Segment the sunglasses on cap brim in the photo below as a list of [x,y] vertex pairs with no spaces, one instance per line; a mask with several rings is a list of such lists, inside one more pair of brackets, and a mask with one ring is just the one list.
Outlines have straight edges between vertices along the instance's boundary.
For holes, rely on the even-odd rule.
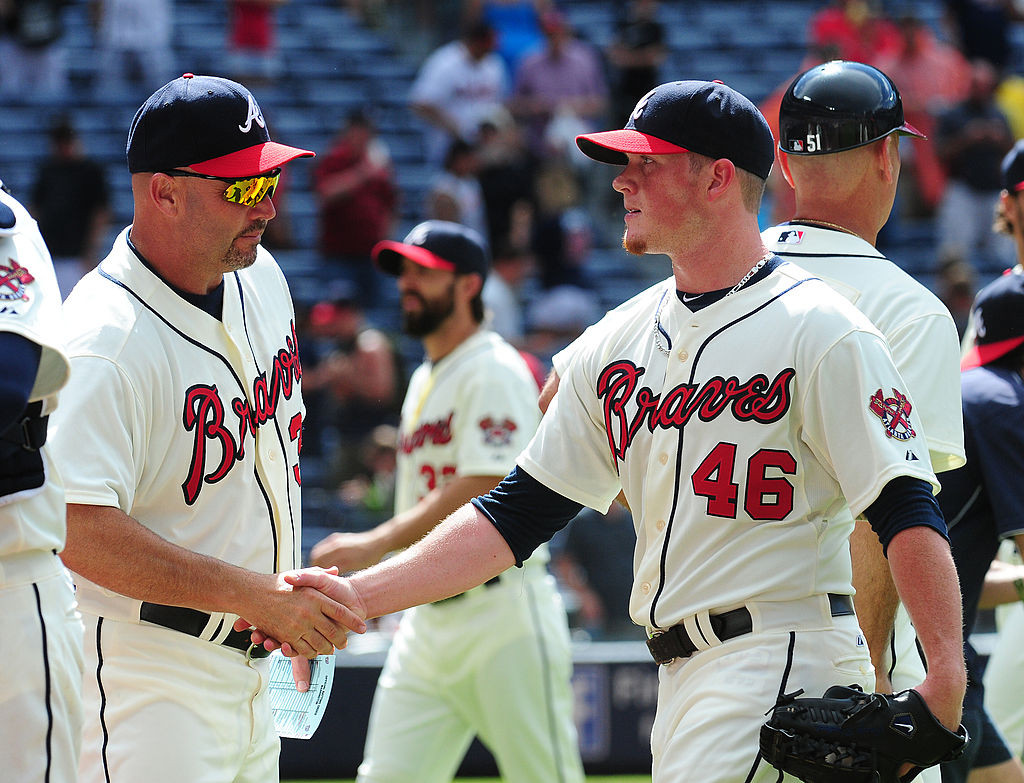
[[268,195],[272,197],[280,179],[282,169],[278,168],[266,173],[256,176],[241,178],[228,178],[202,174],[174,169],[158,172],[173,177],[186,177],[220,181],[226,183],[227,187],[222,195],[226,201],[249,207],[254,206],[263,200]]

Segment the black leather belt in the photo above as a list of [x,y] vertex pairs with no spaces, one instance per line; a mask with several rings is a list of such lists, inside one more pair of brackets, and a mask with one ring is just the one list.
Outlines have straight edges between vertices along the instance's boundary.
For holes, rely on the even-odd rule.
[[[211,615],[194,609],[143,602],[140,611],[140,619],[197,638],[201,637],[209,622]],[[261,645],[252,647],[250,631],[236,631],[232,629],[226,638],[218,644],[247,653],[252,658],[264,658],[272,654]],[[220,630],[219,626],[214,635]]]
[[[646,642],[652,656],[658,665],[666,664],[677,658],[688,657],[699,649],[692,641],[683,625],[675,625],[661,633],[657,633]],[[724,641],[752,632],[752,621],[750,613],[745,606],[716,615],[710,615],[709,619],[712,629],[719,640]],[[852,596],[828,593],[831,617],[854,615]]]
[[[456,600],[467,594],[464,592],[433,602],[434,605],[439,605]],[[500,574],[486,581],[483,586],[486,587],[492,586],[500,582]]]

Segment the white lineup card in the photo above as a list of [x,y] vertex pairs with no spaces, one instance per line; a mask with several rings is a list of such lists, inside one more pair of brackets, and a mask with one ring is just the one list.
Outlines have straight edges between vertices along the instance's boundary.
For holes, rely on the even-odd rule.
[[277,652],[270,656],[269,683],[269,695],[277,735],[283,738],[308,739],[314,734],[320,723],[330,697],[335,671],[334,655],[320,655],[310,661],[310,687],[306,693],[296,691],[290,659]]

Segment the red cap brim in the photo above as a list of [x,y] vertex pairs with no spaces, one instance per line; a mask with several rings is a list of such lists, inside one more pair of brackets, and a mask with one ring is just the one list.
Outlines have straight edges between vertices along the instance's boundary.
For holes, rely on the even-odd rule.
[[255,176],[278,168],[299,157],[315,156],[314,152],[270,141],[231,153],[227,155],[191,165],[192,169],[198,173],[221,177],[242,177]]
[[390,240],[384,240],[377,243],[372,250],[372,258],[383,271],[396,276],[401,273],[401,258],[408,258],[423,267],[448,271],[455,271],[456,265],[421,246],[407,244]]
[[987,364],[1005,355],[1024,343],[1024,337],[1016,337],[1001,341],[972,347],[961,359],[961,371]]
[[922,139],[928,139],[925,135],[909,123],[905,122],[897,131],[902,134],[908,135]]
[[621,129],[581,135],[576,137],[576,144],[585,155],[601,162],[623,165],[629,162],[625,154],[673,154],[686,153],[687,149],[647,134],[631,129]]

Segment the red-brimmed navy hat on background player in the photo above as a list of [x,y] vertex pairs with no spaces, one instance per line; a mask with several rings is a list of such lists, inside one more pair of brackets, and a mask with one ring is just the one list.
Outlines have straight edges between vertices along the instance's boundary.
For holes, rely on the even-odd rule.
[[1001,164],[1001,186],[1010,193],[1017,193],[1024,190],[1024,140],[1019,140],[1004,157]]
[[229,178],[249,177],[271,171],[298,157],[313,156],[314,152],[289,146],[272,141],[260,107],[250,92],[240,84],[225,78],[187,73],[155,91],[137,111],[130,128],[127,145],[127,160],[130,173],[166,171],[188,167],[201,174]]
[[641,98],[623,129],[581,135],[576,137],[577,146],[588,157],[604,163],[624,165],[628,162],[627,154],[676,154],[692,152],[716,159],[728,159],[736,166],[764,179],[768,178],[774,159],[774,140],[767,122],[753,103],[743,95],[719,81],[677,81],[660,85]]
[[1008,271],[977,293],[972,310],[972,318],[975,325],[974,345],[961,359],[961,369],[965,370],[990,363],[1006,355],[1024,343],[1024,274]]
[[429,220],[419,224],[410,231],[402,242],[386,240],[377,243],[372,250],[372,256],[379,268],[390,275],[397,276],[401,274],[403,257],[424,267],[452,271],[458,274],[478,274],[486,278],[490,264],[488,246],[479,233],[458,223],[438,220]]

